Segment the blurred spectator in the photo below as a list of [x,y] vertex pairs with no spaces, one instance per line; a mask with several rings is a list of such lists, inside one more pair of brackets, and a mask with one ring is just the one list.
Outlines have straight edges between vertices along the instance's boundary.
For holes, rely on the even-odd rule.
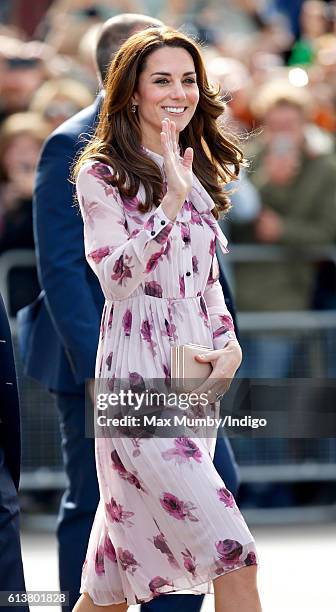
[[0,36],[0,121],[14,112],[27,110],[33,94],[36,90],[48,76],[46,65],[47,58],[43,57],[44,45],[36,45],[33,43],[24,43],[16,39],[12,39],[4,36]]
[[221,56],[217,56],[210,59],[207,63],[208,72],[209,76],[213,82],[220,85],[222,95],[228,102],[228,110],[230,111],[235,124],[235,128],[239,131],[252,129],[253,123],[253,117],[250,110],[250,95],[251,79],[249,71],[243,63],[233,58]]
[[34,248],[31,211],[34,176],[40,150],[42,143],[50,131],[49,125],[36,113],[14,113],[3,122],[0,133],[0,143],[1,159],[0,163],[1,181],[0,201],[1,215],[0,244],[0,253],[12,248]]
[[[314,148],[314,140],[306,138],[307,113],[309,109],[309,98],[303,89],[287,87],[282,83],[271,83],[261,89],[254,108],[265,126],[262,136],[255,141],[250,178],[260,193],[262,208],[255,222],[237,224],[232,218],[231,232],[233,241],[269,245],[283,245],[292,248],[290,261],[238,264],[235,268],[237,306],[241,311],[298,311],[310,309],[315,277],[315,266],[300,258],[300,248],[333,243],[336,232],[336,165],[333,156],[319,154]],[[244,363],[249,376],[288,376],[289,361],[293,354],[293,346],[287,339],[260,338],[245,348]]]
[[293,36],[283,15],[277,11],[273,2],[264,0],[240,0],[236,3],[231,0],[227,0],[217,5],[214,11],[216,28],[217,28],[216,47],[223,55],[228,55],[247,63],[255,52],[276,53],[282,53],[292,44]]
[[5,24],[12,26],[13,22],[20,31],[25,39],[32,38],[36,28],[47,8],[54,0],[36,0],[33,2],[28,2],[25,0],[1,0],[0,11],[0,22],[2,19]]
[[0,23],[6,23],[8,19],[10,12],[10,0],[2,0],[0,4]]
[[95,24],[89,28],[83,37],[79,45],[78,54],[79,63],[83,64],[89,73],[90,77],[90,81],[94,84],[94,92],[96,93],[98,84],[96,68],[95,53],[98,37],[100,33],[101,29],[101,24]]
[[54,79],[46,82],[38,89],[33,98],[30,105],[30,110],[39,114],[50,124],[50,132],[66,120],[93,102],[93,96],[89,90],[82,84],[73,79]]
[[[39,114],[26,112],[14,114],[3,122],[0,132],[0,173],[1,177],[0,190],[0,254],[13,249],[34,249],[34,243],[32,221],[32,197],[35,171],[41,146],[50,131],[49,125],[41,118]],[[35,270],[18,269],[10,280],[11,315],[38,296],[39,287]]]
[[229,212],[228,220],[236,224],[242,224],[254,222],[259,215],[261,208],[260,194],[249,178],[245,169],[243,169],[240,174],[238,186],[230,196],[232,207]]
[[127,12],[141,13],[143,8],[141,0],[104,0],[97,2],[93,0],[56,0],[52,4],[45,17],[43,25],[45,40],[55,48],[58,53],[65,54],[73,57],[77,55],[81,39],[90,28],[96,24],[101,24],[108,18],[120,13]]
[[312,64],[315,60],[317,49],[317,40],[328,31],[328,12],[326,4],[321,0],[306,0],[302,5],[300,16],[300,39],[294,44],[289,61],[289,65],[298,64]]
[[296,36],[298,36],[300,28],[300,16],[301,8],[305,0],[274,0],[276,9],[287,17],[290,25],[291,32]]

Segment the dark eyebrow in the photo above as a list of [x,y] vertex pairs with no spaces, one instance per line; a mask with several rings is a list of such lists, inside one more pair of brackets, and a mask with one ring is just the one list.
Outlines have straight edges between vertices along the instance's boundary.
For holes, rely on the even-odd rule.
[[[171,73],[165,72],[154,72],[156,73],[152,73],[151,76],[158,75],[171,76]],[[188,71],[190,72],[186,72],[182,75],[184,76],[196,74],[196,72],[194,71]]]

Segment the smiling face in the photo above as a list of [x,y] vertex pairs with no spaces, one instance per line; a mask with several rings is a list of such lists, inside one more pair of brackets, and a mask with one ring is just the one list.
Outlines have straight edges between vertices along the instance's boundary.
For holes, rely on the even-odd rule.
[[183,48],[165,46],[151,53],[147,58],[144,68],[139,77],[138,87],[132,98],[132,103],[136,104],[142,135],[142,145],[158,153],[162,153],[160,138],[160,134],[162,127],[162,120],[168,117],[176,122],[177,135],[187,126],[195,112],[199,98],[199,91],[196,79],[195,65],[191,54]]
[[305,130],[305,118],[303,109],[290,104],[282,103],[278,103],[267,111],[264,122],[265,123],[264,130],[266,138],[271,144],[275,142],[277,143],[281,142],[293,147],[300,148],[304,140]]

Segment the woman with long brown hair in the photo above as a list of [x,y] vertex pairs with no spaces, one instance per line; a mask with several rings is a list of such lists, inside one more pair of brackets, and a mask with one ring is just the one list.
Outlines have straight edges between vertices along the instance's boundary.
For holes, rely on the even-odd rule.
[[[237,176],[244,160],[240,149],[228,139],[217,121],[225,108],[217,93],[209,85],[200,51],[196,43],[182,33],[166,28],[151,28],[134,35],[124,43],[110,67],[105,85],[105,98],[96,132],[75,166],[78,198],[84,222],[84,236],[87,261],[98,276],[106,299],[102,319],[96,366],[96,379],[107,380],[111,389],[118,379],[127,379],[136,386],[143,380],[170,379],[170,346],[192,343],[209,347],[209,352],[197,361],[212,364],[212,373],[199,389],[214,401],[225,392],[241,361],[241,352],[219,282],[215,249],[217,241],[225,253],[227,242],[215,219],[230,206],[222,185]],[[103,606],[114,612],[125,612],[131,604],[146,602],[159,595],[187,589],[195,593],[210,592],[214,584],[216,612],[261,612],[256,582],[257,559],[254,540],[230,493],[214,468],[212,461],[215,439],[195,438],[189,430],[190,436],[158,438],[96,437],[96,452],[101,498],[92,530],[82,577],[81,597],[75,607],[76,612],[85,612]]]

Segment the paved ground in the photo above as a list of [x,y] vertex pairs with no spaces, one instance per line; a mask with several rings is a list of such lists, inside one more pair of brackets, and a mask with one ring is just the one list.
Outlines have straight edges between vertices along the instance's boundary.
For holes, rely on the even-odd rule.
[[[263,612],[336,612],[336,576],[335,571],[336,549],[336,524],[269,527],[251,527],[257,542],[261,564],[259,572],[259,584],[263,605]],[[34,532],[24,532],[22,540],[27,589],[32,590],[57,590],[57,566],[55,537],[51,534],[41,534]],[[214,608],[212,596],[207,596],[201,612],[213,612]],[[41,608],[31,607],[31,612],[59,612],[57,607]],[[138,608],[132,606],[129,612],[137,612]]]

